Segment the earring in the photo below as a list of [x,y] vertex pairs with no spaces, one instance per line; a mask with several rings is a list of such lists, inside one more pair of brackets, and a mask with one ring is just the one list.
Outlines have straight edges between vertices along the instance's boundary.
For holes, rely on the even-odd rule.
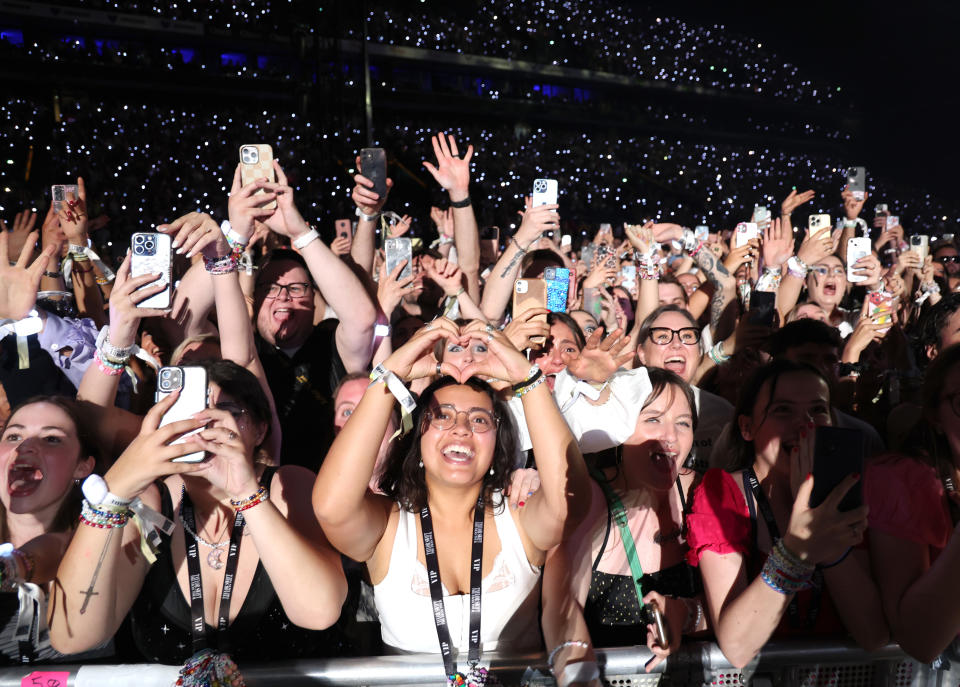
[[78,479],[74,479],[74,485],[76,486],[80,486],[81,482],[81,479],[77,478]]
[[489,475],[492,476],[495,474],[495,470],[493,466],[492,465],[489,471]]
[[421,459],[418,464],[420,469],[423,469],[424,465],[423,461]]

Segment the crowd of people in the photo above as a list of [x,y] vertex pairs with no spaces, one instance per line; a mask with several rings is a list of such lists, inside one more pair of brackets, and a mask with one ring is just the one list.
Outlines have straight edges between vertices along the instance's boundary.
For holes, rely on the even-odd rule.
[[[454,684],[494,684],[483,658],[494,650],[544,651],[559,685],[600,685],[595,648],[646,644],[656,665],[689,639],[713,639],[735,667],[749,663],[772,637],[850,638],[870,652],[892,640],[927,664],[956,657],[960,609],[949,589],[957,572],[956,483],[960,476],[959,340],[960,255],[952,238],[905,227],[867,193],[812,187],[809,171],[792,170],[797,188],[733,226],[696,229],[655,221],[593,227],[576,244],[564,237],[564,206],[505,196],[495,202],[519,212],[516,231],[492,238],[477,222],[487,142],[434,133],[422,165],[444,200],[429,210],[437,240],[410,236],[412,220],[392,200],[393,181],[355,159],[351,195],[356,221],[341,225],[329,246],[309,222],[311,204],[294,182],[295,164],[275,160],[252,178],[236,167],[215,213],[159,211],[151,219],[155,230],[114,259],[93,247],[91,209],[100,190],[86,178],[40,213],[18,211],[0,233],[0,314],[8,333],[0,342],[0,537],[0,583],[9,601],[0,650],[9,662],[156,662],[182,666],[179,684],[241,683],[244,664],[295,658],[406,652],[437,654],[437,672]],[[171,255],[171,270],[138,262],[146,241]],[[815,208],[830,208],[833,224],[817,225]]]

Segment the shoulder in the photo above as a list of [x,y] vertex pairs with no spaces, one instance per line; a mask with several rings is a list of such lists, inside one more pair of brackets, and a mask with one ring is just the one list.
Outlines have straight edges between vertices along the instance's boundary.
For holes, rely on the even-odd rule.
[[700,485],[696,487],[691,511],[687,518],[688,531],[687,538],[689,547],[688,562],[697,564],[703,552],[709,550],[722,554],[747,552],[750,546],[751,522],[741,486],[735,476],[723,470],[714,468],[706,472]]
[[894,536],[940,548],[944,547],[952,529],[944,488],[933,466],[912,457],[899,454],[887,454],[870,462],[866,469],[864,481],[864,498],[869,507],[869,523],[870,527]]

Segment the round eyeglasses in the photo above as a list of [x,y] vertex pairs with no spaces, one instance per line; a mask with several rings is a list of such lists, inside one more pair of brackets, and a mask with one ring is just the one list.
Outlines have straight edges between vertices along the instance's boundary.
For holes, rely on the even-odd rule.
[[437,429],[448,430],[456,425],[460,414],[466,415],[469,428],[474,433],[485,433],[497,427],[498,421],[491,412],[481,408],[473,408],[463,411],[450,404],[442,404],[426,413],[431,425]]

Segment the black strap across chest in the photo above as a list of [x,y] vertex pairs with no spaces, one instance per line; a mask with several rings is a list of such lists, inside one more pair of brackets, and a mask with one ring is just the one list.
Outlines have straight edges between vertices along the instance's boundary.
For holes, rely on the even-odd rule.
[[[446,617],[434,532],[429,506],[425,505],[420,512],[420,518],[424,550],[435,623],[446,675],[451,676],[457,673],[452,653],[452,644]],[[482,564],[485,508],[482,493],[476,504],[474,520],[470,585],[470,628],[468,660],[472,666],[479,662],[480,652]]]

